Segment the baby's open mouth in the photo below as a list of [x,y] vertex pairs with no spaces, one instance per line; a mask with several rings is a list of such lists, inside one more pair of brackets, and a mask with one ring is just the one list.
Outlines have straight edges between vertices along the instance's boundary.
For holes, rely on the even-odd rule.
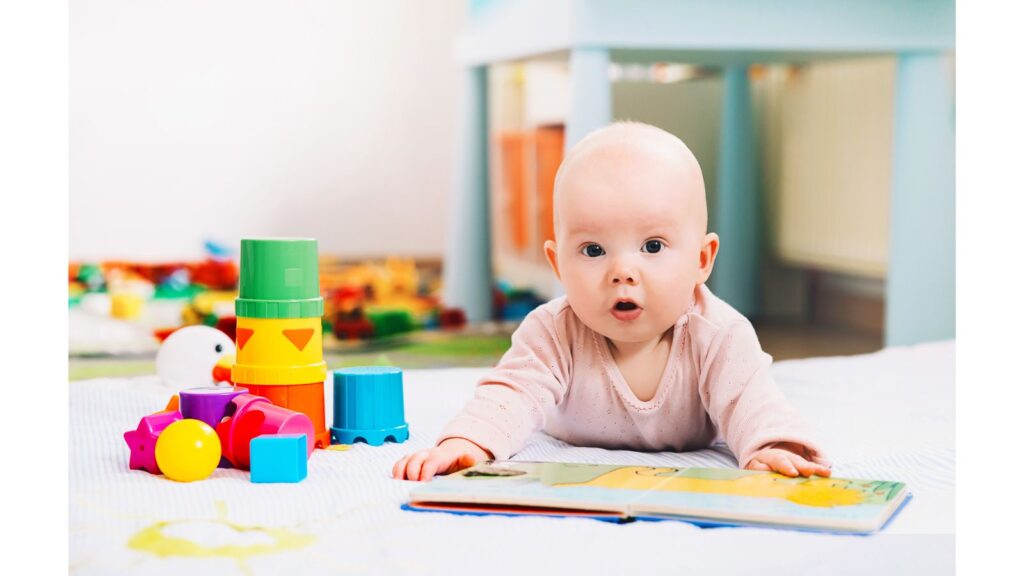
[[643,313],[643,309],[635,302],[626,299],[622,299],[615,302],[611,311],[611,315],[618,320],[625,322],[635,320]]

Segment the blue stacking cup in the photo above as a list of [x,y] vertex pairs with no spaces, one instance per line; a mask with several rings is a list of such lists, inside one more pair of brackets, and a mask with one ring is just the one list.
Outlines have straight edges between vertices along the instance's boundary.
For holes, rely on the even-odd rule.
[[404,404],[402,372],[401,368],[372,366],[333,370],[334,396],[333,400],[334,420],[331,428],[332,444],[350,444],[361,442],[376,446],[388,441],[400,443],[408,439],[409,431],[404,416]]

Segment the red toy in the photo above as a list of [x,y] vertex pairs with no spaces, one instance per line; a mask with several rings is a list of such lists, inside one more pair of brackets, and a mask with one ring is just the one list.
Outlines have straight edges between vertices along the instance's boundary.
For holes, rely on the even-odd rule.
[[464,311],[459,308],[446,308],[441,310],[438,316],[438,323],[441,328],[461,328],[467,324],[467,319]]
[[305,434],[307,441],[307,456],[313,452],[315,439],[313,423],[307,415],[276,405],[266,398],[252,394],[240,394],[231,400],[235,408],[234,415],[221,421],[217,426],[216,430],[221,442],[223,454],[234,467],[245,470],[250,468],[250,443],[252,439],[265,434]]

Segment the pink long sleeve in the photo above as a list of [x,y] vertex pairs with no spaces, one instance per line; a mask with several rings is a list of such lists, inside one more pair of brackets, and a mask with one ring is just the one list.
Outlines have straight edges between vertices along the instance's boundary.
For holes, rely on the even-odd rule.
[[563,398],[571,375],[571,361],[566,354],[566,334],[557,327],[548,306],[541,306],[530,313],[513,335],[510,349],[506,352],[495,369],[478,383],[474,397],[454,420],[447,425],[438,441],[453,437],[469,439],[493,454],[495,459],[506,459],[521,448],[529,435],[545,426],[546,417]]
[[828,465],[820,449],[814,442],[803,418],[786,400],[770,374],[771,357],[763,352],[753,328],[747,320],[740,318],[721,328],[708,346],[700,371],[699,391],[702,402],[716,428],[720,431],[730,449],[734,453],[741,468],[746,466],[756,451],[772,443],[791,442],[806,447],[815,462]]

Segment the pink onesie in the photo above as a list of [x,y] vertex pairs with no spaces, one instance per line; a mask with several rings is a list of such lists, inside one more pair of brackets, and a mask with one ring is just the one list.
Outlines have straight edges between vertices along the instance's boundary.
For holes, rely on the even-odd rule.
[[793,442],[807,447],[814,461],[827,466],[828,461],[812,438],[803,419],[781,394],[770,373],[771,357],[762,351],[750,321],[702,285],[697,288],[693,306],[673,325],[672,350],[655,395],[648,401],[639,400],[626,383],[610,353],[608,341],[582,323],[563,296],[532,310],[512,336],[511,347],[493,370],[478,383],[475,396],[443,431],[438,442],[447,438],[466,438],[491,452],[496,459],[506,459],[521,449],[531,434],[538,429],[574,445],[652,451],[684,451],[708,447],[719,431],[743,468],[756,451],[774,442]]

